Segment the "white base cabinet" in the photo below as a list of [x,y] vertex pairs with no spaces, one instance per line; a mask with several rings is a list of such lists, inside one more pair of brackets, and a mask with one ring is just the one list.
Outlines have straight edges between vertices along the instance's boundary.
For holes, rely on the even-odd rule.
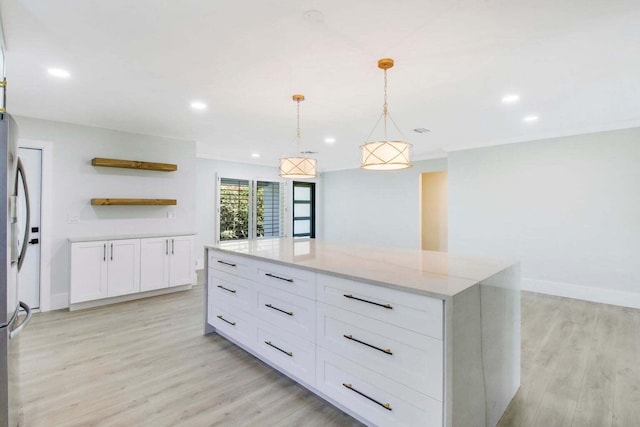
[[139,292],[140,286],[140,239],[127,239],[125,240],[84,242],[71,245],[71,283],[70,302],[75,303]]
[[175,286],[195,284],[194,236],[190,235],[180,236],[103,240],[89,241],[70,241],[70,305],[150,291]]
[[[232,341],[325,399],[370,426],[438,426],[449,427],[494,426],[519,387],[520,341],[519,300],[519,271],[517,265],[489,266],[477,281],[466,280],[467,288],[460,292],[439,298],[412,291],[384,269],[379,256],[366,267],[386,275],[388,281],[360,280],[351,264],[337,261],[346,256],[344,250],[327,245],[326,253],[316,252],[310,270],[295,265],[295,241],[282,239],[262,242],[232,243],[230,249],[209,247],[206,256],[207,269],[205,333],[215,332]],[[441,265],[441,254],[425,254],[433,265]],[[367,263],[367,254],[356,252],[356,262]],[[443,274],[434,274],[431,280],[441,287]],[[339,269],[344,268],[353,279],[346,279]],[[426,276],[422,270],[416,270],[420,281]],[[398,260],[395,265],[403,265],[406,260]],[[324,244],[311,241],[319,248]],[[476,268],[483,264],[469,264]]]
[[194,240],[192,236],[173,236],[141,239],[141,246],[140,291],[147,291],[193,283],[194,279]]

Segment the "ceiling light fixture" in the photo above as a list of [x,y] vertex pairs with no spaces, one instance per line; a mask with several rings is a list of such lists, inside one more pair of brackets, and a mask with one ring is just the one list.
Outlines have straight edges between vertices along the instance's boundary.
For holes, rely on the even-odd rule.
[[[314,159],[303,156],[284,157],[280,159],[280,164],[279,175],[284,178],[303,179],[311,179],[316,178],[317,173],[316,164],[316,160]],[[299,94],[294,94],[292,98],[297,104],[297,130],[296,134],[297,154],[306,154],[300,148],[301,137],[300,124],[300,102],[305,100],[304,95]]]
[[191,103],[191,108],[195,110],[203,110],[207,108],[207,105],[204,103],[199,101],[195,101]]
[[60,78],[69,78],[71,74],[67,71],[62,69],[56,68],[50,68],[47,70],[50,75]]
[[260,154],[258,153],[252,153],[251,156],[253,158],[260,158]]
[[539,117],[535,115],[530,115],[523,118],[523,121],[528,122],[535,122],[539,120]]
[[328,144],[332,144],[336,142],[336,139],[332,137],[328,137],[324,139],[324,142]]
[[361,146],[362,154],[361,168],[373,170],[395,170],[408,168],[412,166],[410,160],[410,152],[411,144],[405,141],[390,141],[387,137],[387,118],[391,120],[397,131],[406,139],[388,112],[387,91],[387,70],[393,67],[394,63],[393,59],[389,58],[383,58],[378,61],[378,67],[384,70],[384,97],[383,112],[366,140],[368,141],[382,119],[384,124],[384,140],[380,141],[366,142]]
[[517,94],[510,94],[508,95],[507,95],[502,98],[502,102],[506,104],[514,103],[520,100],[520,96]]

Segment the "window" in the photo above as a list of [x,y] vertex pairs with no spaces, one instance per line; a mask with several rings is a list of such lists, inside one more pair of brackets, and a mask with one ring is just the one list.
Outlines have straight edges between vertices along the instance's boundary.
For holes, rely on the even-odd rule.
[[307,182],[293,182],[293,237],[308,237],[315,238],[315,184]]
[[243,239],[249,239],[250,197],[249,180],[242,180],[221,178],[219,186],[220,190],[219,218],[220,241]]
[[218,241],[252,239],[266,237],[277,237],[282,235],[283,225],[283,204],[282,183],[278,182],[246,180],[229,178],[219,178],[218,185],[219,192],[218,205]]

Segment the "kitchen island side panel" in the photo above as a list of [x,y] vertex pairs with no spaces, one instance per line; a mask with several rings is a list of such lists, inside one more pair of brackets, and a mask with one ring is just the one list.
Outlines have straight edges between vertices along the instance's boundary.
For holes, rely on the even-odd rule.
[[447,326],[447,365],[446,380],[451,404],[445,408],[445,419],[451,420],[450,426],[457,427],[480,426],[495,426],[511,401],[520,386],[520,264],[515,264],[457,295],[453,296],[449,302],[450,306],[445,315],[448,319]]

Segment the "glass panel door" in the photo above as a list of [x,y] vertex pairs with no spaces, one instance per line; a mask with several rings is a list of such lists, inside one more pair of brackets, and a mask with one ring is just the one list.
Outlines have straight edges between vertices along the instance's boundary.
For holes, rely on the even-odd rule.
[[257,181],[256,186],[256,211],[256,237],[281,237],[283,228],[282,226],[283,201],[280,182]]
[[315,238],[315,183],[303,182],[293,182],[293,237],[308,237]]

